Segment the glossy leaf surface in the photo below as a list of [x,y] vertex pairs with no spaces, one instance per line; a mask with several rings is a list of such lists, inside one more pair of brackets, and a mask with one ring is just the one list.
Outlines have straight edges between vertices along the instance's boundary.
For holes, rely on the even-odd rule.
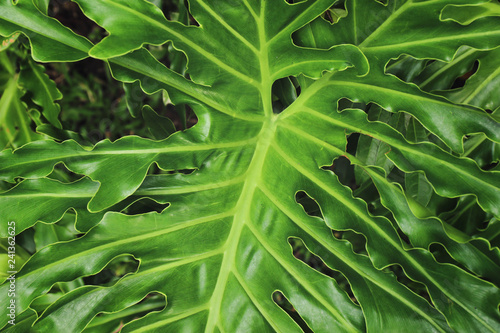
[[[483,68],[495,65],[494,48],[500,46],[500,27],[497,16],[484,16],[467,25],[439,18],[446,5],[476,4],[480,1],[389,1],[387,6],[375,1],[346,0],[346,16],[333,25],[322,17],[336,2],[329,0],[305,1],[292,4],[279,0],[189,1],[189,9],[199,27],[168,20],[160,8],[145,0],[75,0],[85,14],[110,34],[94,45],[45,15],[29,0],[0,5],[0,34],[7,36],[20,31],[30,39],[35,61],[73,61],[90,56],[107,61],[115,80],[130,84],[138,81],[148,95],[164,89],[174,105],[189,105],[199,119],[197,125],[157,141],[130,135],[115,141],[103,140],[90,148],[73,141],[37,140],[18,149],[0,151],[0,181],[20,183],[1,193],[2,219],[19,221],[18,233],[40,221],[55,224],[69,208],[77,213],[76,229],[86,234],[76,240],[51,244],[37,251],[15,277],[19,293],[17,309],[27,319],[19,324],[41,332],[81,332],[100,314],[125,313],[152,293],[158,293],[166,308],[126,323],[121,332],[240,332],[302,332],[306,327],[314,332],[347,331],[499,332],[500,326],[499,252],[490,238],[478,232],[476,239],[436,216],[422,217],[419,208],[427,211],[433,197],[466,198],[494,219],[500,217],[500,172],[484,170],[464,153],[464,137],[479,133],[490,143],[500,143],[500,124],[483,109],[489,104],[475,100],[467,84],[459,93],[472,97],[448,99],[428,92],[385,72],[388,61],[401,55],[449,61],[463,44],[493,55],[485,58]],[[34,322],[30,308],[34,300],[50,291],[54,284],[97,274],[113,260],[127,254],[139,261],[139,267],[110,286],[86,285],[58,297]],[[328,167],[345,156],[375,189],[385,215],[371,209],[366,198],[358,198]],[[147,45],[161,45],[170,41],[188,57],[185,77],[157,60]],[[303,251],[315,256],[332,271],[340,273],[350,288],[294,255],[292,243],[298,239],[304,243]],[[348,144],[357,134],[377,141],[385,152],[354,154]],[[372,103],[402,117],[395,122],[371,121],[360,105]],[[174,128],[147,106],[143,111],[155,124],[149,127],[157,139]],[[60,162],[83,179],[65,183],[48,178]],[[333,236],[340,231],[351,231],[363,237],[365,254],[354,252],[354,241]],[[146,199],[168,208],[134,215],[132,207]],[[297,201],[297,192],[305,193],[320,209],[314,216]],[[280,291],[298,316],[291,316],[272,299]],[[438,261],[432,244],[440,244],[452,258],[452,264]],[[401,281],[403,277],[421,285],[425,299]],[[407,177],[399,184],[390,179],[391,170]],[[1,302],[7,301],[7,283],[0,286]],[[342,98],[354,102],[353,107],[339,108]],[[37,203],[35,210],[19,210],[27,202]],[[44,105],[57,99],[56,94],[47,93]],[[2,309],[1,325],[8,321]],[[400,131],[407,130],[410,141]],[[276,98],[284,110],[277,109]]]

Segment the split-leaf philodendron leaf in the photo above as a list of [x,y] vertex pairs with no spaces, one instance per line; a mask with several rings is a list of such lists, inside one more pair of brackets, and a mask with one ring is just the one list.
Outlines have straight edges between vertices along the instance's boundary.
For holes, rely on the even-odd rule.
[[[500,217],[500,172],[480,164],[469,155],[471,139],[498,150],[500,124],[490,112],[498,107],[498,48],[500,44],[500,2],[475,0],[388,0],[386,4],[373,0],[305,0],[188,0],[193,26],[165,18],[160,1],[132,0],[74,0],[87,17],[109,33],[95,45],[46,14],[49,1],[9,0],[0,2],[0,35],[7,37],[20,32],[29,42],[33,59],[40,62],[69,62],[91,57],[107,62],[114,78],[125,83],[137,82],[148,95],[163,90],[175,106],[189,105],[199,119],[197,125],[159,140],[131,136],[102,141],[91,147],[73,140],[40,140],[0,152],[0,181],[17,184],[0,193],[1,237],[8,237],[7,221],[15,221],[17,234],[40,223],[57,223],[68,210],[76,213],[76,229],[83,234],[73,241],[57,242],[37,250],[15,276],[17,325],[8,324],[9,282],[0,285],[0,327],[13,332],[106,332],[106,316],[124,332],[394,332],[500,332],[500,254],[494,234]],[[139,262],[138,268],[111,285],[82,285],[51,301],[42,314],[33,311],[55,285],[97,274],[114,259],[129,255]],[[474,205],[491,220],[489,228],[467,230],[448,222],[433,202],[450,198],[464,213]],[[338,161],[345,157],[377,198],[359,196],[333,172]],[[50,81],[33,97],[50,123],[59,128],[59,93]],[[170,43],[187,57],[187,74],[180,74],[155,58],[150,46]],[[468,65],[452,70],[462,46],[469,46],[467,58],[480,61],[480,67],[463,88],[443,92]],[[343,278],[333,279],[294,254],[291,247],[297,239],[303,243],[302,251],[314,256]],[[422,59],[420,70],[405,81],[390,73],[390,62]],[[139,318],[128,313],[151,293],[160,293],[163,306]],[[334,233],[350,230],[365,239],[364,252],[354,251],[351,240],[335,238]],[[64,183],[49,177],[62,164],[82,179]],[[316,215],[309,214],[295,198],[304,191],[320,208]],[[146,199],[167,208],[138,214],[127,213]],[[359,137],[375,147],[358,154],[347,144]],[[174,127],[167,121],[151,129],[157,139]],[[278,292],[294,309],[284,312],[273,297]],[[31,73],[46,83],[42,68],[30,61]],[[443,248],[449,261],[438,260],[433,245]],[[394,69],[409,74],[411,61]],[[412,283],[423,286],[423,296],[410,289]],[[378,112],[399,122],[392,123],[372,115]],[[427,75],[423,67],[443,65]],[[151,117],[159,117],[148,105],[145,109]],[[498,153],[491,153],[490,163],[498,162]],[[453,73],[439,78],[436,71]],[[327,20],[337,13],[335,24]],[[469,205],[459,206],[464,197]]]

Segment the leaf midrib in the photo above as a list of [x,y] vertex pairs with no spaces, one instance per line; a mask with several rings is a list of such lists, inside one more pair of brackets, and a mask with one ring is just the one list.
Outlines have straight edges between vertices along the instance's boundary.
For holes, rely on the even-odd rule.
[[260,139],[257,144],[255,151],[247,171],[246,179],[244,183],[242,191],[236,205],[231,229],[226,242],[226,248],[215,288],[211,300],[211,309],[205,330],[205,333],[213,332],[218,319],[225,289],[230,275],[235,264],[237,248],[245,225],[250,223],[250,217],[251,205],[254,194],[257,187],[257,180],[260,179],[265,159],[273,138],[277,126],[274,120],[266,121],[261,131],[258,135]]
[[260,178],[265,160],[276,130],[277,122],[277,116],[273,115],[272,102],[272,84],[271,75],[269,67],[268,48],[265,26],[265,2],[261,1],[261,14],[257,23],[259,38],[259,47],[260,73],[261,81],[258,87],[260,91],[265,118],[263,125],[259,134],[257,135],[258,139],[254,154],[247,170],[247,175],[239,198],[235,208],[235,214],[233,218],[233,224],[227,239],[226,248],[214,291],[210,300],[211,308],[205,329],[205,333],[214,332],[218,322],[225,289],[230,275],[235,266],[236,254],[240,238],[245,225],[250,222],[250,213],[252,200],[257,187],[257,182]]
[[[188,146],[167,146],[164,148],[135,150],[86,150],[82,148],[81,152],[77,154],[65,154],[46,159],[29,160],[24,162],[15,163],[15,167],[18,168],[22,165],[51,161],[56,161],[58,162],[69,158],[86,156],[107,155],[149,155],[147,154],[157,155],[162,153],[181,152],[212,150],[223,148],[235,148],[245,146],[253,143],[257,140],[254,138],[246,140],[217,144],[213,144],[207,145],[207,144]],[[0,169],[2,171],[13,167],[10,165]]]
[[[43,266],[43,270],[47,271],[50,267],[57,266],[62,261],[66,261],[70,258],[78,257],[86,253],[98,252],[103,249],[112,248],[120,248],[121,245],[145,240],[174,232],[183,229],[223,219],[233,215],[235,211],[231,210],[226,212],[185,221],[182,221],[177,223],[171,227],[142,234],[137,236],[124,239],[112,240],[106,242],[99,246],[95,246],[91,248],[63,258],[59,260],[54,261],[47,265]],[[38,273],[41,268],[31,271],[19,277],[24,279],[28,276]],[[119,212],[114,214],[120,214]]]

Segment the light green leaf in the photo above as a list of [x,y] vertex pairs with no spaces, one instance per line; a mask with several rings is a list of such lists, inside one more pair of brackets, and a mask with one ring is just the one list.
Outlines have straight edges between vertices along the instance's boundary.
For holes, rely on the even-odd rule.
[[[291,34],[327,12],[335,1],[320,0],[296,2],[253,0],[189,1],[191,13],[201,26],[188,26],[166,19],[158,8],[146,1],[102,0],[76,0],[86,15],[110,33],[89,52],[109,63],[114,78],[126,83],[138,82],[148,95],[165,89],[174,105],[189,105],[200,121],[194,126],[158,142],[130,135],[113,142],[105,140],[88,149],[71,140],[58,143],[50,140],[33,142],[18,149],[0,151],[0,180],[26,179],[2,195],[4,201],[39,182],[58,187],[56,193],[78,193],[77,198],[65,197],[56,200],[59,205],[49,220],[56,219],[69,208],[79,209],[104,215],[101,221],[77,240],[49,245],[34,254],[15,278],[19,293],[17,309],[31,319],[30,304],[58,283],[96,274],[115,258],[128,254],[140,262],[139,268],[110,286],[84,285],[55,300],[36,321],[31,330],[47,332],[81,332],[102,312],[127,318],[127,308],[139,304],[149,293],[159,293],[166,303],[165,309],[126,323],[121,331],[298,332],[308,329],[317,332],[415,332],[498,332],[500,327],[497,249],[491,250],[486,236],[473,240],[436,217],[417,219],[408,202],[413,194],[390,181],[382,170],[372,166],[387,157],[402,174],[423,174],[436,193],[447,198],[466,197],[490,215],[500,217],[500,172],[482,170],[471,158],[455,156],[462,151],[462,139],[466,134],[482,133],[493,141],[500,141],[499,123],[480,108],[451,102],[384,73],[388,61],[404,53],[421,58],[450,60],[463,43],[486,51],[500,45],[500,31],[494,18],[480,19],[467,26],[439,20],[439,11],[451,1],[389,2],[388,7],[376,2],[347,1],[347,15],[330,27],[333,35],[319,38],[316,45],[295,46]],[[392,213],[394,220],[371,213],[366,202],[356,197],[327,166],[343,155],[371,176],[380,193],[378,199]],[[415,130],[409,134],[419,143],[411,143],[396,129],[409,117],[401,113],[395,124],[368,120],[366,112],[355,107],[339,110],[339,100],[348,98],[355,103],[374,103],[389,111],[409,113],[456,151],[447,153]],[[189,65],[185,76],[162,64],[143,45],[169,42],[186,54]],[[349,144],[358,134],[372,137],[388,147],[389,152],[365,163],[349,152]],[[338,281],[293,254],[292,238],[305,243],[304,251],[346,279],[350,296]],[[71,171],[89,177],[75,183],[63,184],[45,178],[61,162]],[[273,82],[288,76],[301,87],[298,98],[273,95]],[[169,206],[161,211],[129,215],[123,213],[145,199]],[[354,253],[352,242],[333,236],[342,231],[352,231],[366,241],[364,254]],[[439,263],[428,247],[440,243],[459,264]],[[296,201],[297,192],[303,192],[317,203],[319,216],[312,216]],[[272,298],[277,291],[283,294],[303,323],[284,312]],[[47,24],[46,35],[64,44],[67,29]],[[402,279],[418,282],[428,300],[409,289]],[[22,0],[16,13],[31,12],[35,22],[44,15],[28,9]],[[374,17],[380,20],[365,37],[358,28],[367,28]],[[273,101],[276,97],[289,106],[275,113]],[[1,284],[0,301],[7,301],[8,284]],[[35,224],[43,206],[23,223]],[[321,49],[314,47],[333,38],[334,42]],[[388,268],[400,269],[398,276],[383,271]],[[154,175],[147,175],[153,163],[159,167]],[[8,320],[3,308],[0,317],[1,326]],[[35,195],[51,194],[41,187]],[[16,5],[3,5],[13,12]]]
[[40,11],[46,15],[47,15],[49,4],[50,0],[33,0],[33,1],[35,5]]
[[[98,185],[87,178],[84,178],[74,183],[70,186],[51,179],[41,178],[42,179],[25,180],[10,190],[1,194],[0,199],[1,206],[5,208],[0,212],[0,218],[6,221],[19,221],[16,226],[17,231],[20,232],[28,228],[38,221],[46,222],[50,223],[58,221],[70,207],[76,210],[77,214],[79,213],[83,215],[84,220],[90,218],[92,214],[87,213],[86,205],[97,189]],[[7,229],[0,231],[0,237],[7,237]],[[102,218],[102,214],[93,218],[94,224]],[[51,205],[51,210],[43,209],[45,205]],[[35,207],[31,209],[25,209],[29,207]]]

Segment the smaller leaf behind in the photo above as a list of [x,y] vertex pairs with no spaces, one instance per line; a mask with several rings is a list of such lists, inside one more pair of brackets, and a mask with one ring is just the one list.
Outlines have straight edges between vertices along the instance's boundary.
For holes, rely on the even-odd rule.
[[26,89],[32,96],[32,101],[43,108],[43,114],[48,121],[57,128],[62,128],[61,124],[58,118],[60,110],[60,106],[54,102],[63,98],[61,93],[57,88],[55,82],[50,79],[44,72],[45,70],[44,66],[36,64],[32,60],[28,60],[21,68],[18,84],[24,89]]

